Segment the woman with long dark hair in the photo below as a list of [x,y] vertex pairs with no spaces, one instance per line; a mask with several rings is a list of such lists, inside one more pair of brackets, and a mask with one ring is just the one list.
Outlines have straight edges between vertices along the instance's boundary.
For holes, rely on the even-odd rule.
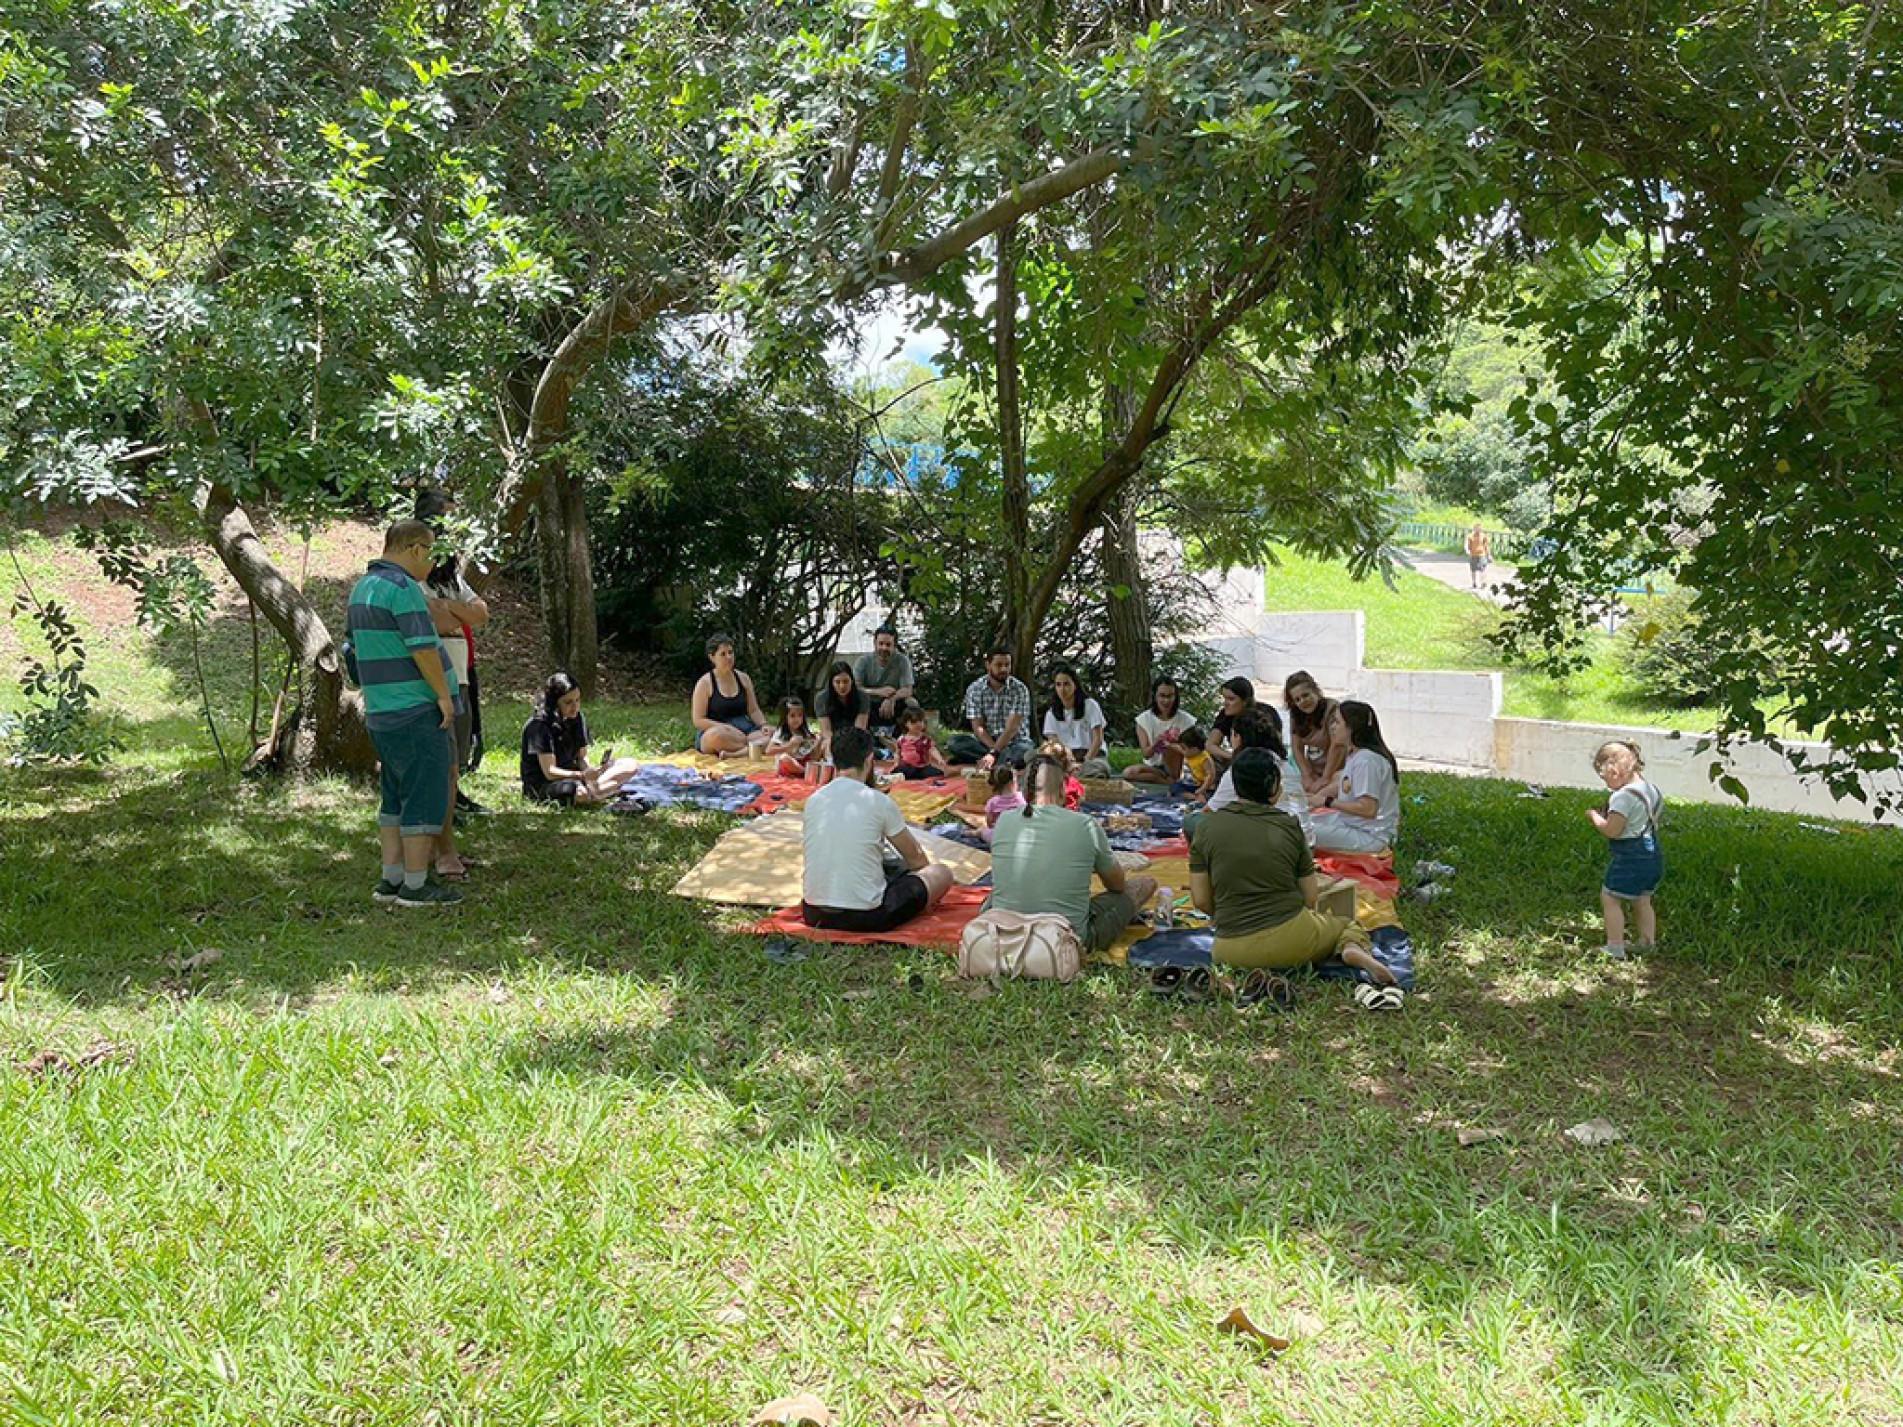
[[1288,716],[1291,752],[1300,771],[1303,793],[1312,795],[1322,790],[1335,780],[1350,751],[1345,735],[1334,717],[1337,702],[1326,697],[1315,679],[1304,669],[1290,674],[1284,685],[1284,703]]
[[840,731],[849,726],[868,730],[872,705],[870,699],[859,685],[852,664],[842,660],[834,663],[829,669],[826,682],[815,698],[813,710],[818,721],[820,756],[830,760],[832,739]]
[[1052,694],[1043,719],[1043,738],[1060,742],[1070,751],[1078,778],[1108,779],[1111,775],[1110,765],[1104,754],[1106,723],[1102,709],[1097,700],[1089,696],[1078,674],[1069,666],[1061,666],[1052,675]]
[[1142,762],[1125,770],[1122,776],[1128,781],[1150,783],[1174,783],[1182,776],[1183,756],[1176,744],[1181,732],[1198,725],[1195,716],[1182,708],[1179,687],[1173,679],[1163,675],[1153,682],[1150,706],[1137,715],[1135,724]]
[[1316,810],[1312,821],[1316,849],[1349,853],[1379,853],[1389,849],[1398,830],[1400,811],[1398,762],[1385,742],[1374,709],[1363,701],[1345,700],[1337,706],[1334,717],[1351,749],[1335,782],[1309,800]]
[[525,727],[521,742],[520,776],[524,795],[531,800],[569,805],[587,805],[608,802],[639,766],[633,759],[614,760],[607,754],[597,766],[586,759],[591,737],[582,711],[580,689],[571,676],[559,671],[548,678],[538,708]]
[[1240,749],[1233,732],[1237,722],[1256,706],[1255,690],[1251,680],[1237,675],[1220,685],[1221,707],[1217,715],[1211,722],[1207,750],[1220,764],[1226,766]]

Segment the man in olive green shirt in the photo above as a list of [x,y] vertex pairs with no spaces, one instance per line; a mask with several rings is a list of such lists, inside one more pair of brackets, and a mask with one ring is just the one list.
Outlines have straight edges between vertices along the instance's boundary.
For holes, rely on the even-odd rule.
[[[1057,759],[1041,756],[1033,758],[1023,774],[1030,805],[1004,813],[995,826],[992,847],[993,894],[985,906],[1024,915],[1051,914],[1067,917],[1089,953],[1106,952],[1158,888],[1153,876],[1128,876],[1117,861],[1101,825],[1087,815],[1064,807],[1065,768]],[[1108,890],[1093,897],[1090,891],[1093,872]]]

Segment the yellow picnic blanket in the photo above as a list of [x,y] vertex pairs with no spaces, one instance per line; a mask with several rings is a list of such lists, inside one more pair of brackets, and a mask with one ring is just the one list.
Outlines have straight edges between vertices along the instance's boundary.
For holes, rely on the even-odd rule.
[[[779,908],[801,901],[803,862],[803,813],[793,808],[754,819],[722,836],[695,867],[689,870],[672,888],[676,895],[718,903]],[[990,854],[925,832],[913,833],[932,860],[950,868],[956,882],[969,886],[990,871]]]

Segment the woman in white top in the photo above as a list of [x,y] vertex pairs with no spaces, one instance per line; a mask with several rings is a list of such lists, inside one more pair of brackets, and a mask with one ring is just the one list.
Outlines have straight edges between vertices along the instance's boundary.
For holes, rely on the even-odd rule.
[[1181,708],[1179,689],[1169,677],[1158,677],[1153,684],[1151,705],[1137,715],[1135,726],[1143,761],[1125,770],[1123,776],[1127,781],[1173,784],[1182,776],[1182,755],[1176,741],[1181,732],[1198,724],[1195,716]]
[[1338,705],[1334,715],[1344,730],[1351,750],[1334,784],[1312,796],[1314,846],[1319,850],[1364,854],[1387,852],[1398,830],[1400,811],[1398,763],[1385,743],[1373,708],[1364,702],[1347,700]]
[[1088,696],[1076,672],[1067,666],[1058,668],[1053,678],[1053,694],[1045,713],[1042,728],[1044,738],[1057,740],[1070,750],[1078,777],[1103,779],[1111,777],[1111,769],[1104,752],[1106,721],[1098,701]]

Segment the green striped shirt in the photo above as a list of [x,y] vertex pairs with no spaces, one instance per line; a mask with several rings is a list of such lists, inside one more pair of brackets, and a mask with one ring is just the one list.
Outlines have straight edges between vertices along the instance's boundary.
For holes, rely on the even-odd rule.
[[453,669],[433,623],[422,588],[406,571],[391,561],[374,560],[353,588],[348,606],[347,627],[353,646],[366,705],[366,722],[371,729],[385,729],[405,724],[417,717],[421,709],[435,707],[436,696],[414,659],[412,651],[430,649],[440,658],[447,687],[454,698],[458,689]]

